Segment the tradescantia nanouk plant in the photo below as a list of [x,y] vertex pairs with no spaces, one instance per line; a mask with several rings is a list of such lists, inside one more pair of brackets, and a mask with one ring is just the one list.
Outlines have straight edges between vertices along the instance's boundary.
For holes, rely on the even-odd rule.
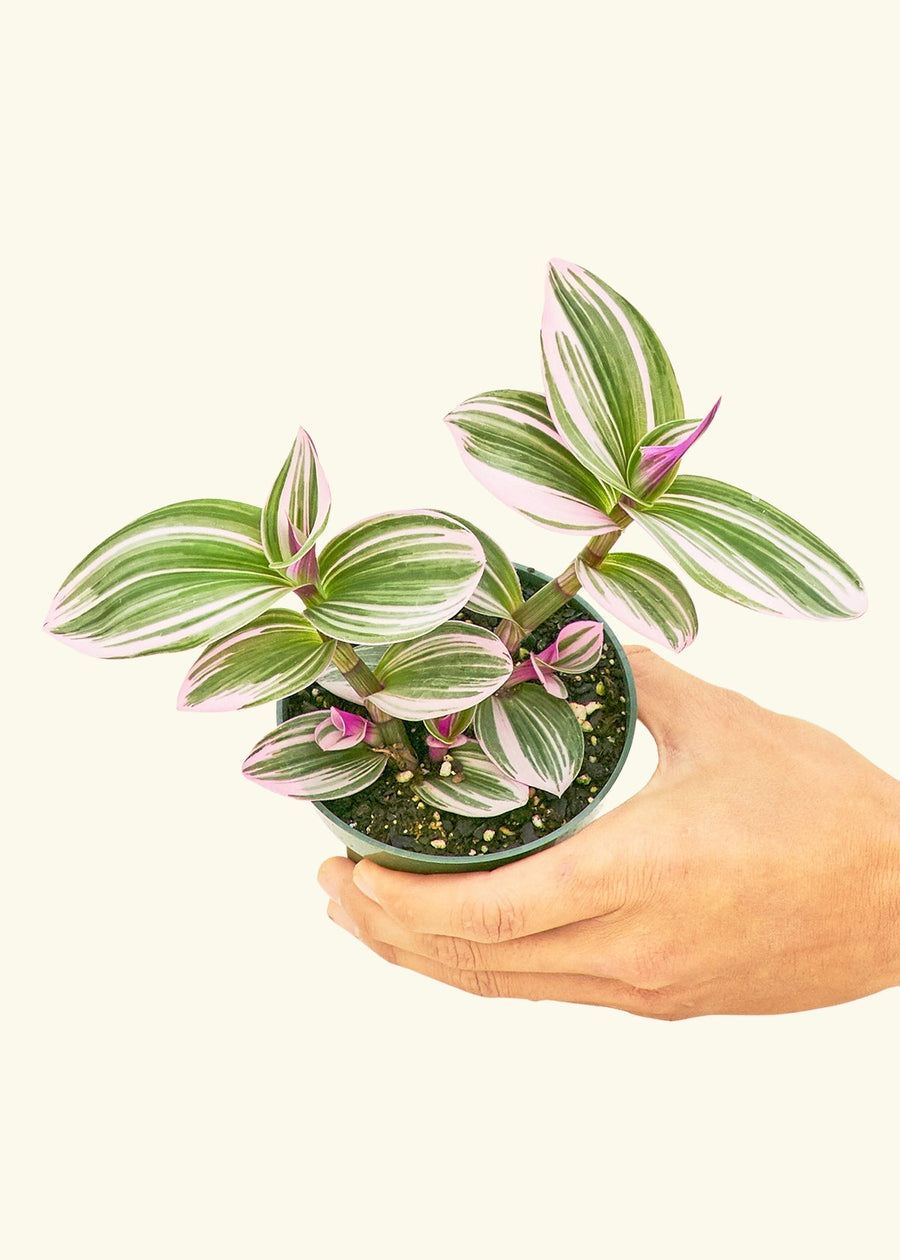
[[[549,267],[541,338],[544,393],[499,389],[468,398],[445,418],[473,476],[509,506],[551,529],[589,536],[564,571],[526,600],[513,564],[496,543],[462,516],[428,509],[372,516],[325,540],[332,496],[312,439],[302,428],[261,509],[229,500],[191,500],[150,512],[106,540],[73,570],[54,600],[45,627],[81,651],[110,658],[201,648],[180,689],[180,709],[219,712],[268,703],[315,686],[342,703],[289,719],[261,739],[243,763],[247,778],[277,793],[321,802],[353,796],[389,773],[427,806],[477,818],[500,815],[525,805],[535,791],[561,795],[580,772],[585,751],[582,723],[566,682],[596,667],[603,650],[602,621],[568,623],[542,651],[527,651],[521,644],[580,591],[631,629],[680,652],[698,633],[695,606],[680,576],[653,558],[613,548],[632,523],[647,532],[698,585],[750,608],[780,615],[820,618],[856,617],[867,606],[859,578],[834,552],[790,517],[753,495],[717,480],[680,472],[681,462],[716,417],[718,401],[701,418],[687,418],[670,360],[649,324],[625,299],[581,267],[555,260]],[[417,755],[409,733],[422,723],[427,756]],[[468,612],[493,625],[472,624]]]

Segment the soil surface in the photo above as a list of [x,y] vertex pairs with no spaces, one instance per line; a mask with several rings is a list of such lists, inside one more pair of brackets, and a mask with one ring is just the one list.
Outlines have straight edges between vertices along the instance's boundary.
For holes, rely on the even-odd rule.
[[[396,848],[422,853],[469,856],[495,852],[531,842],[554,831],[589,805],[606,783],[617,764],[625,743],[627,692],[624,672],[608,640],[596,668],[582,675],[560,675],[568,689],[570,701],[593,709],[585,715],[585,754],[580,773],[560,798],[534,789],[526,806],[488,819],[463,816],[427,805],[414,794],[409,785],[396,783],[397,768],[390,764],[379,780],[356,795],[325,802],[330,811],[363,834]],[[547,647],[567,623],[585,619],[584,611],[571,601],[524,640],[518,658]],[[366,716],[365,710],[316,686],[285,700],[285,718],[336,706]],[[435,773],[439,763],[429,760],[423,725],[407,721],[406,728],[423,770]],[[493,630],[498,622],[463,609],[457,618]],[[526,598],[538,591],[540,583],[523,573],[522,586]]]

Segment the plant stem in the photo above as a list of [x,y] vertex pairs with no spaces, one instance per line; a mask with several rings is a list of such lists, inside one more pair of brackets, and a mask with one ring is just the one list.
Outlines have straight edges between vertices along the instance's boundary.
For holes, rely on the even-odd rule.
[[366,706],[383,742],[383,746],[388,750],[390,758],[400,765],[402,769],[416,771],[419,764],[418,758],[410,743],[406,729],[403,722],[381,711],[370,698],[366,702]]
[[418,758],[410,743],[405,727],[401,721],[383,712],[371,698],[384,689],[384,685],[358,655],[350,643],[336,641],[333,659],[334,665],[354,689],[364,704],[377,728],[378,733],[391,758],[403,768],[415,770],[418,766]]
[[[514,611],[510,619],[501,623],[495,631],[512,653],[516,650],[524,638],[562,607],[580,590],[581,586],[573,561],[560,575],[550,581]],[[610,511],[610,518],[616,523],[617,529],[593,536],[577,557],[590,566],[599,567],[631,520],[627,513],[617,505]]]
[[361,698],[365,699],[383,689],[384,686],[369,667],[360,658],[349,643],[336,641],[333,659],[334,665],[347,680]]

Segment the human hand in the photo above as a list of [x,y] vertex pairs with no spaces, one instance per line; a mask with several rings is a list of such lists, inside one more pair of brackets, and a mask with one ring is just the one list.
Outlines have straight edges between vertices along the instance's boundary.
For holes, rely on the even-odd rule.
[[644,648],[627,649],[636,679],[640,718],[652,732],[659,750],[659,767],[644,790],[573,837],[515,863],[485,873],[416,875],[334,857],[323,863],[318,879],[331,898],[328,915],[387,960],[476,994],[589,1003],[667,1019],[719,1013],[775,1013],[835,1005],[900,983],[900,784],[833,735],[814,725],[765,710],[741,695],[697,680]]

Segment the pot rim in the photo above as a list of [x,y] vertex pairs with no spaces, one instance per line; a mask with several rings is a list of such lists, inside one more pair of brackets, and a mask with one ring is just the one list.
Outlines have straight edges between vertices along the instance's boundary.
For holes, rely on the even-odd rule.
[[[602,621],[604,628],[604,641],[611,641],[624,674],[627,694],[625,739],[618,761],[602,789],[581,811],[552,832],[521,845],[475,856],[411,851],[381,841],[358,831],[332,812],[324,801],[309,801],[344,837],[347,847],[352,850],[354,841],[378,852],[414,860],[417,866],[450,872],[457,870],[471,870],[474,863],[506,864],[559,842],[578,832],[590,819],[617,779],[629,755],[634,738],[637,716],[637,700],[633,674],[625,651],[603,616],[579,593],[569,601],[581,607],[594,620]],[[519,575],[532,576],[545,583],[550,579],[532,566],[513,564]],[[279,725],[283,720],[285,699],[277,701],[277,718]]]

